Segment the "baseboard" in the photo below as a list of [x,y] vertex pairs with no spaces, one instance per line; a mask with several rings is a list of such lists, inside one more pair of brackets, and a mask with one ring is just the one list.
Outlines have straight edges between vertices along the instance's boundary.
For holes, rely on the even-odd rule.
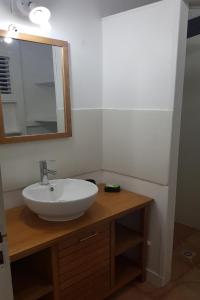
[[159,274],[149,269],[145,270],[147,271],[147,281],[153,285],[157,287],[162,287],[163,285],[163,280],[162,276],[161,278]]

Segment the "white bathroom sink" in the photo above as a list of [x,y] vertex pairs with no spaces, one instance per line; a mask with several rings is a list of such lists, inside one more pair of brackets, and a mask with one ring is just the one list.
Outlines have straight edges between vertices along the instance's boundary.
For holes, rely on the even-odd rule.
[[41,218],[50,221],[65,221],[72,220],[78,218],[83,215],[86,211],[92,204],[95,200],[98,192],[98,187],[94,184],[90,182],[84,180],[74,179],[59,179],[57,180],[50,180],[48,185],[42,185],[39,183],[34,184],[27,187],[23,190],[22,194],[26,205]]

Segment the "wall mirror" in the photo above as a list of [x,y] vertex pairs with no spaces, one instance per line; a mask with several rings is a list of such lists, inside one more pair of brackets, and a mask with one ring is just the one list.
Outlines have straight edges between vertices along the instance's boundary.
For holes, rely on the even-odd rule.
[[35,140],[49,139],[67,137],[71,137],[71,119],[68,60],[68,43],[63,41],[46,38],[24,34],[11,34],[6,31],[0,31],[0,143],[12,143]]

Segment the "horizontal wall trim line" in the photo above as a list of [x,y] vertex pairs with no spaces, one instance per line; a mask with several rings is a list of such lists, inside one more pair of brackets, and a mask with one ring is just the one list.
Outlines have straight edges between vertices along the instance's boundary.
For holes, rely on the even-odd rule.
[[[65,178],[61,177],[55,178],[53,179],[64,179],[73,178],[71,179],[76,178],[80,176],[89,175],[90,175],[94,173],[98,173],[98,172],[102,173],[102,170],[101,169],[98,169],[94,170],[82,173],[76,174],[74,174],[68,177],[63,177]],[[3,189],[3,193],[17,192],[17,191],[21,190],[21,191],[28,186],[19,186],[21,187],[14,188]],[[36,183],[34,182],[32,183],[30,184],[32,184]],[[40,182],[39,180],[36,182]],[[100,175],[102,175],[101,173]]]
[[84,111],[97,110],[102,110],[102,108],[73,108],[70,110],[75,111]]
[[119,175],[124,176],[138,180],[153,184],[163,187],[168,187],[168,185],[163,184],[148,180],[144,179],[145,178],[136,177],[122,173],[121,173],[107,169],[103,169],[103,171]]
[[146,108],[104,108],[101,110],[107,110],[122,111],[151,111],[166,112],[173,112],[173,110],[169,109],[162,109],[154,108],[156,109]]
[[93,173],[102,172],[102,170],[100,169],[96,169],[98,170],[94,170],[86,172],[72,176],[72,177],[76,177],[85,175],[89,175]]
[[98,110],[107,111],[105,110],[112,111],[110,110],[117,111],[150,111],[167,112],[173,112],[173,110],[169,109],[162,109],[154,108],[156,109],[146,108],[72,108],[72,111],[87,111]]

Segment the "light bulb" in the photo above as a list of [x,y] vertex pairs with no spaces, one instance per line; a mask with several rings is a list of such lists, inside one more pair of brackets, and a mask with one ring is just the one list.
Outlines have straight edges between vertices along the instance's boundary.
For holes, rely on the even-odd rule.
[[5,37],[4,40],[5,43],[10,44],[14,41],[13,40],[11,37]]
[[48,23],[49,20],[51,16],[51,13],[49,9],[45,7],[38,7],[40,6],[33,8],[30,12],[29,17],[32,23],[39,25],[44,25],[42,24]]

